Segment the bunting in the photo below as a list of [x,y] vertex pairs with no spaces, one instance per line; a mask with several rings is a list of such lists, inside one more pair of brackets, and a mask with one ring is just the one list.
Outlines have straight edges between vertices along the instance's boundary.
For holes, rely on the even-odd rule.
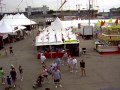
[[108,22],[108,23],[112,23],[112,18],[110,18]]
[[101,23],[99,19],[96,25],[98,26],[96,27],[99,27]]
[[103,26],[104,26],[104,22],[102,20],[100,26],[100,27]]
[[118,25],[118,17],[115,22],[116,26]]

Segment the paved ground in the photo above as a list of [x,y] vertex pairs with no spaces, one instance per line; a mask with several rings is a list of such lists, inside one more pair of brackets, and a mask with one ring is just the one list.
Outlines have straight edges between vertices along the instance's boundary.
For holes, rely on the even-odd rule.
[[[80,78],[80,73],[79,64],[78,67],[78,72],[76,73],[72,73],[68,72],[67,68],[65,65],[62,69],[62,79],[61,81],[63,86],[62,88],[58,88],[58,90],[100,90],[100,88],[105,88],[109,87],[116,88],[120,88],[120,55],[112,55],[102,56],[97,53],[93,50],[94,45],[93,40],[81,40],[80,43],[81,43],[81,47],[87,47],[87,54],[77,58],[78,61],[82,59],[80,58],[84,58],[86,63],[86,71],[87,75],[88,76]],[[10,65],[13,64],[17,69],[19,65],[22,65],[24,69],[24,80],[22,83],[19,79],[19,75],[18,74],[17,88],[14,90],[33,90],[32,86],[34,81],[36,80],[36,78],[40,72],[41,70],[41,66],[40,61],[36,59],[35,51],[32,47],[33,33],[32,36],[30,36],[23,40],[15,43],[7,45],[8,48],[11,45],[14,47],[15,54],[14,56],[10,55],[8,57],[2,56],[4,57],[0,57],[0,66],[2,66],[6,72],[6,75],[10,74],[9,73]],[[50,83],[44,82],[43,86],[42,88],[38,88],[38,90],[43,90],[47,87],[50,87],[51,89],[52,90],[56,90],[56,88],[54,88],[54,84],[52,79],[53,78],[49,77],[50,81]],[[46,64],[50,64],[53,60],[48,59]],[[0,90],[4,90],[4,85],[1,85],[0,83]],[[3,50],[0,51],[2,54],[3,52]]]

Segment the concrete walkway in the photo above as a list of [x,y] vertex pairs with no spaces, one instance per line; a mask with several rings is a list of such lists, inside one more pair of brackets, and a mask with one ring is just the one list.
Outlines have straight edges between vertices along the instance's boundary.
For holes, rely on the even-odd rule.
[[[104,56],[100,55],[93,50],[94,44],[93,40],[81,40],[80,43],[81,47],[85,47],[87,48],[87,52],[86,54],[81,56],[82,57],[77,57],[78,62],[80,61],[78,60],[84,59],[86,63],[86,71],[87,75],[88,76],[80,78],[80,73],[79,62],[78,65],[78,72],[76,73],[69,73],[66,66],[62,67],[62,71],[61,69],[62,74],[62,78],[61,82],[63,86],[62,88],[58,88],[57,90],[100,90],[100,88],[105,88],[109,87],[116,88],[120,88],[120,55],[110,55]],[[41,66],[40,61],[36,59],[35,51],[32,46],[32,44],[33,38],[35,34],[32,34],[32,35],[21,41],[11,44],[7,45],[7,48],[12,45],[14,50],[15,54],[14,56],[10,55],[8,57],[2,56],[4,57],[0,57],[0,66],[2,66],[6,73],[7,76],[9,73],[11,63],[12,64],[16,67],[16,68],[18,72],[18,66],[21,65],[24,69],[24,79],[21,83],[19,76],[20,77],[18,73],[17,87],[14,90],[33,90],[32,86],[34,81],[35,81],[41,70]],[[50,83],[47,83],[47,81],[45,81],[42,88],[38,88],[37,90],[45,90],[46,87],[50,87],[51,89],[52,90],[56,90],[56,87],[55,89],[53,81],[50,75],[49,80],[50,78]],[[52,59],[48,59],[47,62],[48,65],[54,61]],[[5,86],[0,84],[0,90],[4,90],[4,88]],[[4,52],[2,49],[0,52]],[[12,90],[14,89],[10,89]]]

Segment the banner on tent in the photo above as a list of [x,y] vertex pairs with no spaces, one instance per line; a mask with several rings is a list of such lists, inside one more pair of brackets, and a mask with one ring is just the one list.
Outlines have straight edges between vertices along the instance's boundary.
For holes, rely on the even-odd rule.
[[76,40],[66,40],[65,39],[64,44],[74,43],[74,42],[78,43],[78,41]]

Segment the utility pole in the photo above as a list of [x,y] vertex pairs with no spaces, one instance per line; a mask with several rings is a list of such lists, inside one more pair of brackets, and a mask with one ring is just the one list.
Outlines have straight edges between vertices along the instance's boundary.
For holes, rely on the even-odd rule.
[[3,9],[2,4],[2,0],[0,0],[0,13],[2,16],[2,7]]
[[76,12],[78,8],[77,9],[77,4],[76,7]]
[[5,13],[6,11],[6,4],[2,3],[3,0],[0,0],[0,15],[3,15],[3,8]]
[[91,14],[90,10],[91,6],[90,4],[90,0],[89,1],[89,17],[88,15],[89,21],[88,19],[89,23],[89,27],[90,25],[90,12]]

